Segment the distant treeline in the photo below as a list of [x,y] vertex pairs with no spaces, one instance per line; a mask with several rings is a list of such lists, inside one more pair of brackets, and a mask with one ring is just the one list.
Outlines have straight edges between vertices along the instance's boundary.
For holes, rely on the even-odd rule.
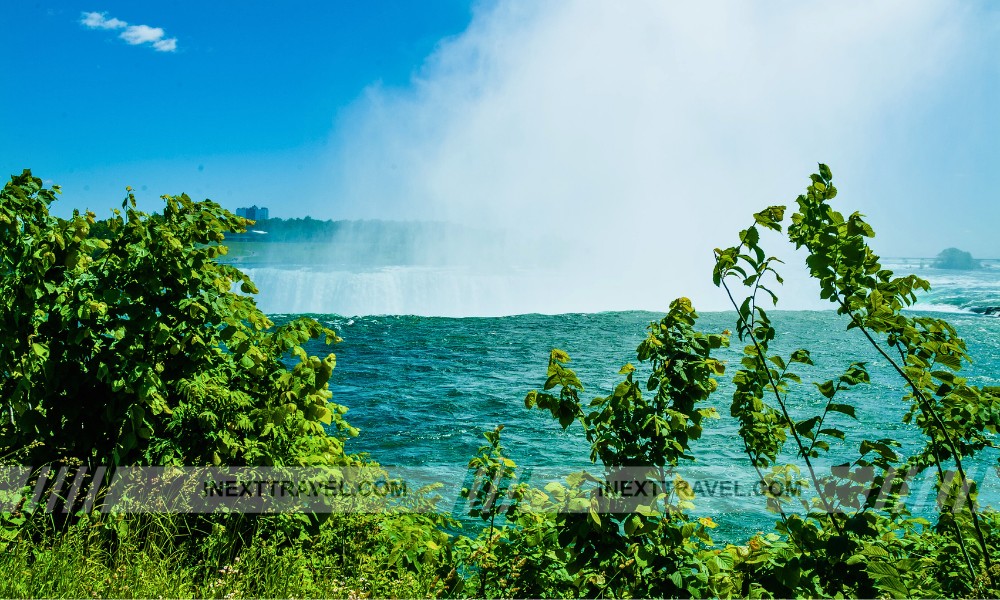
[[308,217],[303,218],[287,219],[275,218],[257,221],[245,234],[227,234],[227,240],[234,241],[278,242],[321,242],[344,241],[348,239],[368,239],[393,240],[397,243],[417,238],[455,233],[455,226],[438,222],[409,222],[370,220],[355,221],[345,220],[319,220]]
[[[233,244],[223,262],[242,265],[301,264],[312,265],[318,263],[336,267],[429,266],[483,265],[496,260],[504,266],[534,264],[542,257],[553,260],[560,252],[542,244],[540,240],[513,239],[506,233],[486,227],[478,227],[435,221],[341,220],[322,220],[305,217],[292,219],[275,218],[257,221],[243,233],[225,233],[225,244]],[[106,221],[97,221],[91,228],[92,234],[109,239],[113,236]],[[287,248],[282,245],[295,243],[310,247]],[[162,215],[153,214],[148,217],[154,222],[162,219]]]
[[[226,234],[226,243],[251,242],[250,247],[242,250],[250,254],[233,253],[229,258],[230,262],[270,264],[276,261],[291,264],[316,262],[314,255],[315,246],[322,245],[322,262],[329,266],[345,266],[352,267],[479,264],[480,259],[469,255],[468,249],[486,246],[500,252],[502,242],[495,232],[440,222],[362,220],[358,221],[317,220],[308,217],[299,219],[270,219],[258,221],[243,234]],[[293,252],[285,252],[282,245],[295,243],[309,245],[311,249],[296,248]]]

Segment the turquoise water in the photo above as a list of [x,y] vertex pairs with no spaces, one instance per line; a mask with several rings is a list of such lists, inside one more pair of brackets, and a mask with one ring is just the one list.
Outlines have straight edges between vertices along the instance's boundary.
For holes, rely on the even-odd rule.
[[[586,387],[584,400],[609,394],[620,379],[618,368],[635,360],[635,347],[645,336],[645,326],[663,315],[641,312],[553,315],[526,315],[496,318],[444,318],[405,316],[341,317],[330,315],[312,315],[338,331],[345,340],[333,349],[339,358],[331,385],[335,401],[349,407],[348,420],[362,432],[347,444],[351,452],[367,452],[381,463],[407,469],[417,468],[445,484],[441,506],[446,510],[462,511],[457,492],[467,474],[466,463],[483,442],[482,432],[504,424],[503,443],[530,481],[539,484],[589,466],[589,448],[577,423],[564,432],[547,412],[524,409],[524,393],[542,386],[550,348],[557,347],[569,352],[575,369]],[[854,458],[861,439],[895,438],[914,450],[921,442],[915,429],[899,420],[909,406],[900,399],[906,392],[886,364],[856,332],[845,332],[845,323],[831,312],[773,312],[772,317],[779,335],[774,348],[786,354],[799,347],[810,348],[816,366],[797,369],[804,382],[791,396],[792,417],[805,417],[821,411],[824,400],[809,382],[826,380],[840,374],[854,359],[867,361],[874,380],[843,399],[857,406],[857,422],[841,415],[836,425],[848,433],[847,444],[819,463],[830,465]],[[774,517],[763,510],[763,499],[751,493],[755,476],[742,450],[735,421],[728,416],[732,388],[726,376],[709,402],[723,417],[710,422],[702,438],[693,444],[697,462],[681,471],[685,478],[696,483],[696,513],[713,515],[722,526],[716,532],[721,539],[744,537],[747,533],[770,528]],[[1000,318],[958,313],[945,315],[965,338],[976,363],[966,368],[973,384],[1000,385]],[[998,505],[996,456],[985,456],[967,468],[984,489],[983,501]],[[708,313],[699,320],[700,330],[713,332],[734,328],[735,313]],[[730,347],[719,355],[731,365],[738,364],[739,350]],[[933,494],[925,485],[918,501],[930,504]],[[326,347],[319,343],[307,348],[320,355]]]
[[934,269],[929,267],[930,259],[893,259],[887,262],[887,267],[899,273],[913,273],[929,281],[932,286],[931,290],[922,296],[920,306],[929,309],[952,312],[972,312],[989,307],[1000,307],[1000,260],[981,260],[981,268],[966,271]]
[[[567,351],[585,387],[584,400],[609,394],[620,380],[619,367],[635,360],[635,347],[645,336],[645,328],[663,315],[649,312],[613,312],[592,314],[528,315],[488,318],[311,315],[338,331],[345,341],[332,349],[339,357],[331,384],[335,401],[349,407],[348,420],[362,432],[348,443],[349,452],[363,452],[409,478],[443,482],[441,508],[460,516],[464,508],[457,491],[470,483],[467,462],[484,442],[483,432],[504,424],[503,443],[518,465],[520,477],[539,486],[589,466],[589,448],[578,423],[563,431],[547,412],[524,409],[524,394],[543,385],[549,352],[553,347]],[[809,348],[816,365],[797,369],[804,382],[788,399],[794,419],[818,414],[825,401],[810,383],[835,378],[853,361],[867,361],[873,381],[837,399],[856,405],[858,420],[837,414],[831,424],[847,432],[847,440],[816,462],[820,469],[857,458],[857,447],[863,439],[893,438],[903,443],[903,452],[913,452],[923,443],[916,428],[900,422],[909,405],[900,399],[907,393],[897,376],[857,332],[847,332],[846,323],[831,311],[778,311],[771,313],[779,337],[772,347],[785,355],[798,348]],[[692,445],[697,461],[679,471],[696,488],[695,513],[712,515],[720,524],[716,537],[735,540],[772,527],[775,517],[764,510],[764,499],[753,492],[756,476],[742,450],[735,421],[728,416],[732,387],[728,379],[740,356],[739,342],[719,354],[731,367],[709,402],[722,417],[709,423],[702,438]],[[1000,318],[975,314],[975,309],[1000,305],[1000,261],[988,261],[983,269],[964,272],[932,270],[927,259],[894,259],[886,262],[897,272],[914,272],[930,281],[934,289],[921,297],[916,310],[948,318],[966,340],[975,363],[966,367],[965,373],[975,385],[1000,385]],[[355,288],[309,286],[313,276],[288,270],[276,304],[292,312],[308,306],[351,304],[342,296]],[[424,272],[419,286],[394,271],[361,290],[360,305],[374,307],[367,298],[389,294],[433,298],[438,287],[461,299],[463,287],[448,286],[448,277],[435,284],[435,274]],[[1000,508],[997,452],[969,461],[967,473],[979,482],[982,503]],[[931,481],[918,479],[912,483],[911,510],[931,515],[935,499]],[[703,313],[698,327],[707,333],[735,329],[735,312]],[[292,302],[299,289],[314,289],[310,304]],[[320,356],[331,350],[318,342],[307,349]],[[279,322],[289,315],[275,315]]]

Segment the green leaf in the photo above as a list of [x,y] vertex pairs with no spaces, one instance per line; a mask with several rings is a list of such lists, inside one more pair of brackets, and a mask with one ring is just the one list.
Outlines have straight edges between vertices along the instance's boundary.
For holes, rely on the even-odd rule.
[[866,570],[871,577],[876,580],[876,587],[887,592],[895,598],[907,598],[911,596],[910,592],[901,581],[899,573],[893,565],[882,562],[869,562],[866,567]]
[[854,406],[847,404],[833,403],[828,404],[828,411],[837,412],[844,414],[856,419],[855,409]]
[[955,371],[961,370],[961,360],[956,356],[948,354],[938,354],[934,357],[936,362]]
[[814,384],[823,396],[829,399],[833,398],[836,394],[836,390],[834,386],[834,382],[831,380],[826,381],[821,384],[815,382]]
[[790,357],[791,362],[801,363],[811,365],[813,364],[809,351],[804,349],[800,349],[793,351]]
[[670,573],[669,578],[670,580],[678,590],[684,590],[684,582],[682,574],[678,571],[673,571],[675,572]]
[[845,434],[843,431],[833,428],[823,428],[816,433],[830,436],[841,440],[845,439]]
[[795,426],[795,430],[800,434],[804,435],[811,432],[815,425],[820,421],[820,417],[814,416],[810,418],[797,423]]
[[549,376],[544,384],[543,389],[547,391],[555,387],[560,379],[559,373]]

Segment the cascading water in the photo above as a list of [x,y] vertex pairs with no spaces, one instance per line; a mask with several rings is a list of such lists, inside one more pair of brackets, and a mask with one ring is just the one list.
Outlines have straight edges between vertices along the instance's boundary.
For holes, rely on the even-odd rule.
[[[497,316],[534,313],[554,314],[642,309],[662,312],[673,297],[669,294],[690,296],[701,311],[730,310],[722,293],[711,285],[709,265],[698,265],[704,276],[679,283],[650,271],[647,276],[627,270],[617,271],[557,268],[543,266],[506,268],[484,259],[476,264],[468,250],[454,253],[465,260],[430,261],[417,265],[375,264],[359,258],[353,265],[342,261],[328,267],[270,261],[262,265],[240,265],[261,290],[256,302],[266,313],[312,313],[350,315],[406,314],[432,316]],[[951,271],[929,268],[929,259],[887,259],[884,264],[899,275],[914,273],[929,280],[934,289],[920,295],[916,310],[978,312],[1000,305],[1000,263],[986,262],[979,270]],[[796,257],[789,256],[785,265],[778,266],[787,279],[785,285],[775,289],[781,298],[778,308],[786,310],[823,310],[832,308],[819,300]],[[344,258],[343,247],[333,244],[322,252]],[[494,256],[510,255],[499,250]]]
[[527,285],[540,285],[543,278],[536,274],[525,273],[513,275],[483,274],[465,267],[422,267],[390,266],[368,271],[335,270],[328,271],[299,268],[250,268],[244,270],[262,291],[257,300],[261,309],[270,313],[334,313],[344,315],[401,314],[447,316],[499,315],[523,312],[538,312],[529,301],[518,302],[519,289]]
[[[512,267],[497,264],[488,257],[508,257],[512,254],[485,246],[456,248],[455,255],[462,257],[465,264],[371,264],[361,259],[356,262],[345,262],[343,248],[333,243],[321,253],[340,257],[335,264],[310,266],[272,260],[261,263],[238,264],[261,291],[256,297],[259,308],[268,313],[313,313],[357,316],[386,314],[465,317],[470,316],[500,316],[535,313],[556,314],[636,310],[665,311],[674,297],[689,296],[700,311],[731,310],[724,292],[712,285],[710,251],[697,258],[681,257],[665,259],[657,270],[626,263],[615,270],[584,261],[572,263],[556,260],[554,265],[537,264]],[[780,308],[805,310],[829,308],[817,296],[804,272],[796,275],[784,286]],[[282,244],[261,244],[276,253],[283,251]],[[786,274],[803,270],[793,263],[782,271]],[[540,252],[543,257],[554,253]]]

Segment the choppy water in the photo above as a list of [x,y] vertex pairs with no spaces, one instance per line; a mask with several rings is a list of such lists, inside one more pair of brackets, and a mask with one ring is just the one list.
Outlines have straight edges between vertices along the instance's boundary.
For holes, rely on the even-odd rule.
[[[524,393],[543,385],[549,349],[557,347],[567,351],[586,389],[585,399],[609,394],[620,379],[618,368],[627,362],[635,362],[634,348],[645,336],[645,326],[662,315],[640,311],[592,314],[528,315],[497,318],[445,318],[402,316],[347,317],[313,315],[337,330],[345,340],[333,349],[339,357],[332,384],[336,402],[349,406],[348,420],[362,432],[348,443],[350,452],[367,452],[384,464],[426,469],[446,484],[442,507],[459,509],[457,495],[467,462],[484,440],[481,433],[502,423],[504,443],[515,460],[536,483],[543,483],[547,475],[564,474],[589,466],[589,448],[577,424],[563,431],[547,412],[524,409]],[[824,400],[807,381],[821,381],[838,375],[853,360],[868,361],[873,383],[844,398],[857,406],[858,422],[842,416],[836,424],[848,432],[847,449],[832,451],[826,465],[853,459],[860,440],[894,437],[914,450],[921,442],[915,429],[899,422],[908,405],[899,399],[906,393],[881,358],[831,312],[782,312],[772,314],[780,337],[775,348],[787,353],[798,347],[810,348],[817,365],[798,369],[805,383],[792,398],[794,418],[820,412]],[[701,483],[704,492],[695,505],[724,525],[716,533],[735,539],[769,527],[774,518],[763,510],[763,499],[739,492],[751,488],[755,477],[743,452],[734,420],[728,417],[732,386],[725,377],[710,402],[723,417],[710,423],[694,446],[697,462],[682,472],[687,480]],[[973,384],[1000,385],[1000,319],[970,314],[947,315],[967,341],[976,363],[967,369]],[[994,501],[996,456],[985,458],[968,467],[984,488],[984,500]],[[698,323],[705,332],[734,328],[734,313],[704,314]],[[738,363],[738,350],[732,347],[721,354],[732,365]],[[319,343],[308,350],[318,354],[327,350]]]
[[893,259],[887,263],[887,267],[899,273],[913,273],[929,281],[932,286],[931,291],[922,295],[920,303],[917,308],[948,312],[971,312],[991,307],[1000,307],[1000,260],[983,260],[981,268],[968,271],[935,269],[931,267],[932,261],[928,259]]
[[[347,444],[350,452],[366,452],[383,464],[419,471],[445,484],[441,508],[461,513],[457,490],[468,481],[467,461],[484,441],[481,433],[502,424],[504,445],[520,467],[520,476],[539,484],[589,466],[589,448],[577,423],[564,432],[547,412],[524,409],[525,392],[542,386],[550,349],[565,349],[586,388],[584,400],[609,394],[619,380],[619,367],[635,360],[635,349],[650,322],[663,315],[649,312],[609,312],[605,313],[452,318],[444,317],[311,315],[337,330],[345,340],[333,349],[339,358],[331,385],[337,402],[349,406],[348,420],[362,432]],[[867,361],[873,381],[841,399],[857,406],[857,422],[839,414],[832,424],[848,432],[847,441],[818,462],[826,466],[855,459],[861,439],[896,438],[911,452],[923,444],[916,429],[899,421],[909,405],[901,400],[906,391],[882,358],[831,311],[787,311],[771,313],[779,336],[773,348],[786,354],[799,347],[809,348],[817,365],[796,370],[805,382],[790,398],[794,418],[803,418],[821,412],[824,400],[809,382],[834,378],[856,360]],[[681,473],[697,487],[696,513],[712,515],[723,526],[715,532],[721,539],[737,539],[772,526],[775,517],[763,510],[763,499],[751,493],[755,476],[744,453],[734,420],[728,416],[732,387],[726,376],[709,402],[723,418],[709,423],[702,438],[693,445],[698,460]],[[976,362],[965,373],[976,385],[1000,385],[1000,318],[975,314],[973,310],[1000,305],[1000,263],[989,263],[981,270],[961,272],[933,270],[926,259],[895,259],[889,266],[898,272],[914,272],[930,281],[935,289],[922,296],[915,310],[940,313],[958,328]],[[449,294],[461,296],[466,287],[486,294],[477,303],[508,296],[518,290],[491,290],[452,273],[439,282],[432,272],[407,273],[402,268],[367,277],[353,273],[352,286],[315,285],[315,273],[278,270],[267,277],[281,279],[282,297],[299,298],[283,310],[297,312],[331,306],[357,306],[355,312],[402,312],[406,307],[435,296],[427,291],[446,287]],[[983,503],[1000,506],[996,452],[972,461],[966,469],[981,485]],[[698,326],[703,331],[735,330],[735,312],[703,313]],[[915,484],[914,509],[927,511],[933,504],[933,489]],[[739,363],[738,341],[720,354],[731,366]],[[307,348],[320,355],[331,350],[318,343]],[[308,298],[301,300],[294,290],[308,290]],[[423,312],[433,312],[432,301]]]

